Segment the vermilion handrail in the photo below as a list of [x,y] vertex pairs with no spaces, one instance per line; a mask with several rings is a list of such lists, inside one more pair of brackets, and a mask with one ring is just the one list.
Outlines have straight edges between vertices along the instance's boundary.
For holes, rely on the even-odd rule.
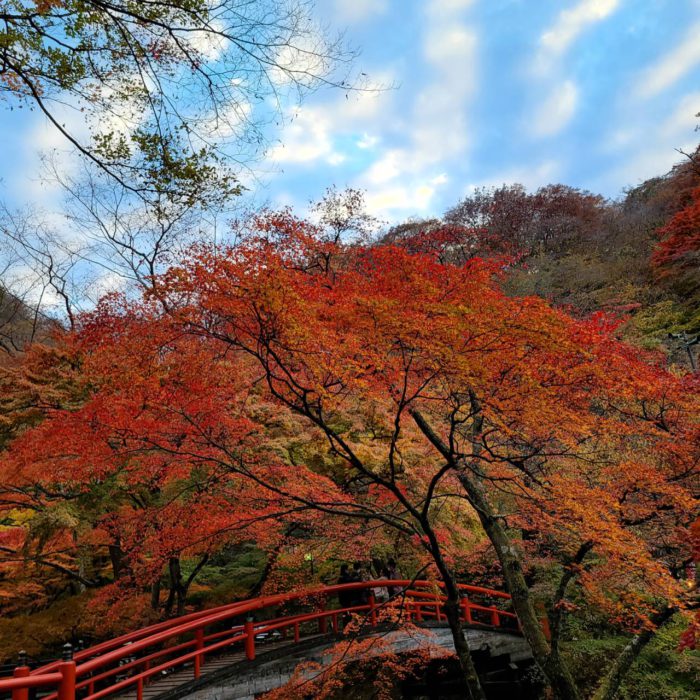
[[[295,642],[300,640],[300,626],[317,621],[321,634],[326,632],[329,617],[335,632],[339,631],[339,619],[353,613],[366,613],[371,626],[378,622],[377,610],[380,606],[374,600],[373,589],[390,587],[402,591],[396,598],[407,617],[421,621],[425,619],[444,619],[443,605],[445,599],[437,582],[401,580],[375,580],[267,596],[238,602],[168,620],[107,641],[76,653],[72,660],[52,662],[30,672],[25,666],[17,668],[12,678],[0,679],[0,692],[12,691],[13,700],[27,700],[29,687],[53,687],[56,691],[44,700],[75,700],[76,690],[80,690],[83,700],[97,700],[136,685],[137,700],[142,700],[144,684],[152,677],[165,671],[192,663],[194,677],[198,678],[206,656],[237,643],[243,642],[246,658],[254,660],[256,636],[276,630],[286,633],[291,628]],[[503,592],[475,586],[460,585],[463,622],[501,627],[506,619],[518,630],[517,618],[513,612],[472,602],[469,596],[474,595],[505,601],[511,597]],[[323,608],[311,612],[297,613],[258,622],[249,617],[244,624],[205,635],[205,628],[261,610],[310,599],[323,601]],[[342,592],[369,589],[367,603],[345,608],[326,608],[328,598]],[[487,615],[488,622],[473,619],[475,615]],[[189,640],[177,641],[188,635],[193,635]],[[125,678],[114,678],[129,673]]]

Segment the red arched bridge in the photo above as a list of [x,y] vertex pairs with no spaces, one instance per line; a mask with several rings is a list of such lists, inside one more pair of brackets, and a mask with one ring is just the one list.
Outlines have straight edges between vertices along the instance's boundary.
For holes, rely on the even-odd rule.
[[[193,613],[156,624],[73,653],[70,645],[66,645],[63,659],[31,670],[24,662],[15,669],[12,677],[0,679],[0,695],[17,700],[40,696],[43,700],[97,700],[108,697],[127,696],[141,700],[157,696],[174,687],[164,679],[177,677],[179,685],[200,678],[207,669],[235,661],[254,662],[257,646],[293,647],[302,642],[340,632],[349,614],[361,614],[366,631],[379,624],[384,603],[375,602],[374,589],[387,588],[397,592],[391,601],[404,619],[417,623],[444,621],[444,596],[435,582],[400,580],[376,580],[260,597]],[[504,592],[461,584],[461,615],[465,626],[519,634],[518,619],[510,608],[510,596]],[[343,608],[331,607],[340,592],[365,590],[366,603]]]

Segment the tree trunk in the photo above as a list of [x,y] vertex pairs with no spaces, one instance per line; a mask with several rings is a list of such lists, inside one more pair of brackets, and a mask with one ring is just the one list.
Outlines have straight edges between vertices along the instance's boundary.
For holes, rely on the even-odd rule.
[[109,555],[112,567],[114,580],[119,579],[124,569],[123,561],[124,555],[123,551],[120,546],[119,542],[108,545]]
[[153,610],[158,610],[160,603],[160,599],[161,583],[160,578],[151,584],[151,599],[150,603]]
[[[522,630],[535,659],[547,678],[555,697],[561,700],[579,700],[580,694],[571,675],[558,654],[552,654],[541,624],[529,594],[529,590],[517,552],[503,526],[494,513],[478,474],[478,465],[473,466],[464,458],[455,461],[454,455],[419,411],[414,409],[411,414],[421,431],[446,459],[450,461],[469,502],[475,510],[501,564],[506,585]],[[482,433],[483,419],[478,399],[470,390],[470,399],[474,416],[472,428],[474,454],[478,455],[481,449],[477,436]]]
[[177,615],[182,616],[185,611],[185,603],[186,601],[187,589],[182,586],[177,589]]
[[209,554],[205,553],[193,570],[188,579],[183,581],[179,557],[171,557],[169,561],[170,589],[168,599],[166,603],[166,611],[169,615],[176,602],[176,611],[178,616],[184,614],[187,594],[190,586],[198,574],[207,562],[209,558]]
[[461,620],[460,601],[448,598],[445,604],[445,612],[452,636],[455,649],[465,681],[467,685],[468,693],[467,697],[471,700],[485,700],[486,698],[471,656],[469,645],[464,633],[464,629]]
[[178,557],[170,557],[168,562],[169,580],[169,591],[167,600],[165,606],[165,612],[169,617],[177,600],[179,605],[179,590],[182,584],[180,562]]
[[[649,643],[656,633],[656,628],[645,630],[632,639],[614,661],[613,665],[601,682],[591,700],[612,700],[617,694],[622,681],[643,648]],[[672,617],[675,612],[675,608],[666,608],[652,617],[652,622],[658,626],[662,625]]]
[[257,582],[252,587],[249,591],[246,597],[251,598],[257,597],[260,593],[278,559],[282,546],[282,541],[275,546],[275,547],[267,558],[266,563]]
[[428,522],[426,518],[421,525],[430,542],[430,551],[445,587],[446,600],[445,612],[453,639],[454,646],[467,687],[469,700],[486,700],[486,696],[481,685],[470,651],[469,645],[465,635],[460,612],[460,593],[455,577],[442,556],[438,540]]
[[458,471],[458,477],[478,515],[483,527],[493,546],[502,567],[507,589],[511,596],[513,607],[524,635],[532,651],[534,658],[547,677],[556,698],[563,700],[578,700],[580,695],[573,678],[558,654],[552,654],[543,629],[529,594],[529,590],[518,555],[505,530],[494,514],[482,487],[476,478],[470,478],[464,469]]

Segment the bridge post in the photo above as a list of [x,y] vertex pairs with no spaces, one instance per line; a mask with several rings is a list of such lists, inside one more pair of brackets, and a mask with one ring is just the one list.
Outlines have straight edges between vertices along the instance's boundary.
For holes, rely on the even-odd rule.
[[373,589],[369,591],[368,599],[370,614],[370,623],[372,626],[376,626],[377,622],[376,603],[374,594]]
[[[327,633],[327,617],[322,615],[319,619],[319,631],[322,635]],[[327,606],[327,600],[326,596],[321,596],[321,611],[325,611]]]
[[[201,674],[201,666],[204,660],[204,653],[199,653],[195,656],[194,663],[194,675],[195,679],[199,678]],[[204,647],[204,635],[203,628],[198,628],[195,632],[195,638],[196,642],[195,647],[198,652]]]
[[473,624],[471,608],[468,598],[463,598],[461,603],[463,611],[463,619],[466,624]]
[[[27,659],[26,652],[21,651],[18,656],[18,661],[19,665],[14,670],[13,677],[18,678],[28,677],[30,674],[30,669],[27,665]],[[29,688],[16,688],[12,690],[12,700],[29,700]]]
[[59,685],[57,696],[58,700],[75,700],[76,670],[76,665],[73,659],[73,652],[71,643],[66,643],[63,648],[62,662],[59,664],[58,669],[61,674],[62,678]]
[[500,626],[500,619],[499,615],[498,610],[495,606],[491,606],[490,608],[491,612],[491,625],[496,627]]
[[251,661],[255,659],[255,634],[253,621],[253,617],[248,617],[244,623],[245,643],[245,654],[247,659]]

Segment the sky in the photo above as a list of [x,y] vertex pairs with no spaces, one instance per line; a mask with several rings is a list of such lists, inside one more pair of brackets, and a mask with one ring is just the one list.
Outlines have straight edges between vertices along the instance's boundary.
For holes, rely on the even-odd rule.
[[[272,145],[265,159],[257,165],[258,177],[247,181],[253,201],[290,206],[301,212],[330,185],[364,188],[369,210],[386,222],[439,215],[476,187],[518,182],[530,189],[557,181],[614,197],[646,178],[666,172],[681,157],[675,149],[692,149],[700,140],[695,114],[700,112],[700,0],[317,0],[317,19],[334,30],[345,30],[347,41],[361,51],[355,67],[388,89],[359,93],[320,89],[299,106],[285,108],[283,127],[270,135]],[[13,204],[52,205],[54,193],[40,184],[39,151],[59,146],[57,135],[35,114],[13,112],[1,110],[0,198]]]

